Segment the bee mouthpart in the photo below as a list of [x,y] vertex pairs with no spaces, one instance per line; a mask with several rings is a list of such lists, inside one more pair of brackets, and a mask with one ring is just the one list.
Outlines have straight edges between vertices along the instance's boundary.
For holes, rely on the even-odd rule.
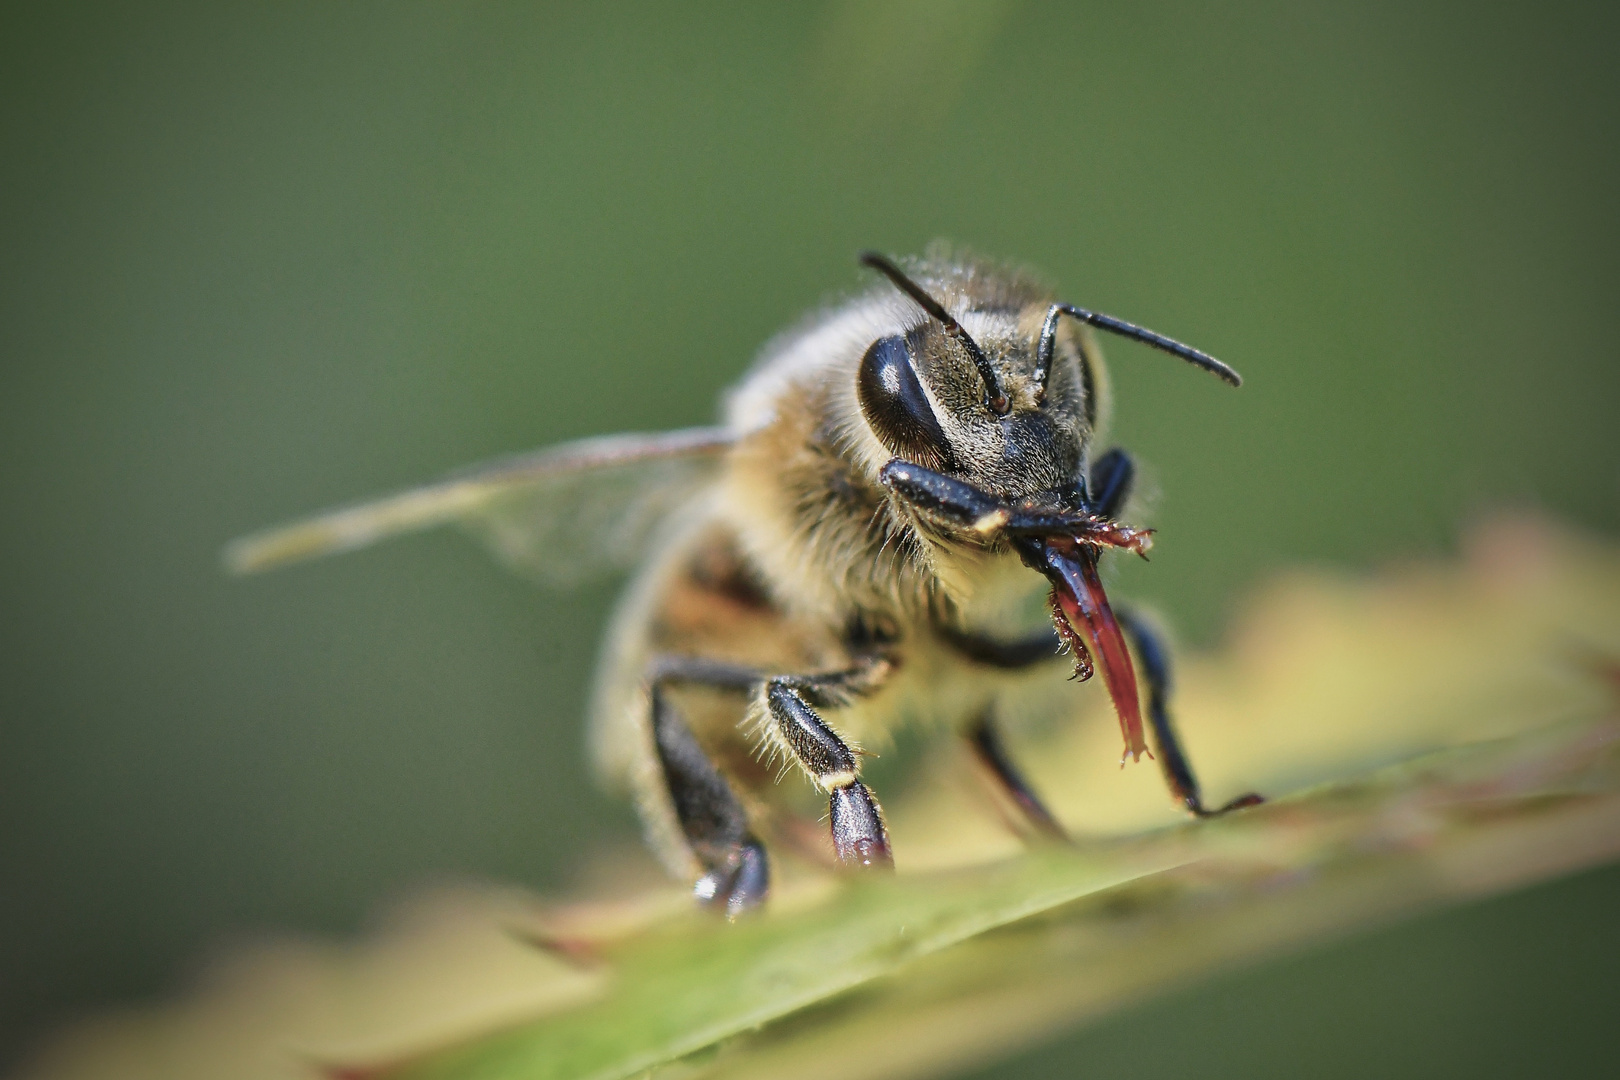
[[1133,551],[1144,558],[1152,543],[1153,530],[1134,528],[1090,513],[1053,506],[1011,506],[995,496],[959,479],[896,457],[880,471],[880,482],[919,514],[978,535],[1009,539],[1028,565],[1044,574],[1052,584],[1051,606],[1055,629],[1076,658],[1076,678],[1088,679],[1096,666],[1100,667],[1118,716],[1128,758],[1152,757],[1145,740],[1137,682],[1129,650],[1098,575],[1097,562],[1101,548],[1110,547]]
[[923,517],[982,536],[1037,542],[1049,537],[1094,548],[1109,547],[1126,549],[1145,557],[1152,544],[1153,529],[1138,529],[1087,512],[1036,504],[1010,505],[1002,499],[964,481],[898,458],[885,465],[878,476],[882,484]]
[[1061,534],[1026,540],[1018,546],[1027,563],[1044,574],[1052,584],[1050,603],[1055,628],[1076,657],[1076,677],[1089,678],[1094,662],[1100,669],[1116,710],[1124,742],[1124,760],[1151,755],[1145,740],[1138,687],[1132,659],[1117,619],[1112,610],[1098,574],[1097,559],[1101,546],[1123,547],[1142,554],[1151,540],[1151,531],[1111,525],[1115,532],[1106,538],[1083,534]]
[[1153,545],[1154,530],[1149,528],[1135,528],[1111,520],[1099,518],[1085,518],[1074,521],[1072,528],[1055,536],[1054,540],[1071,542],[1096,548],[1108,547],[1131,551],[1145,560]]

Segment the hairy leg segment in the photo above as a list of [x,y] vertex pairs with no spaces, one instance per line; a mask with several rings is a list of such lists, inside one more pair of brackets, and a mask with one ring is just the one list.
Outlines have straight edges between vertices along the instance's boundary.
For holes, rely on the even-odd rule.
[[892,854],[881,809],[869,788],[859,780],[860,757],[822,718],[817,710],[845,705],[850,696],[874,689],[888,673],[889,662],[876,657],[856,667],[827,675],[774,677],[765,682],[759,719],[768,740],[785,751],[829,797],[830,824],[834,849],[840,862],[847,865],[893,867]]
[[892,856],[880,806],[868,788],[859,780],[859,757],[818,714],[817,708],[837,707],[853,695],[873,688],[889,668],[886,662],[877,659],[842,672],[820,675],[766,677],[749,668],[691,657],[669,656],[656,659],[649,673],[652,734],[663,781],[684,838],[705,871],[693,890],[701,902],[723,908],[732,915],[763,902],[769,890],[769,861],[763,844],[750,830],[745,807],[665,693],[669,685],[690,684],[756,695],[768,739],[781,748],[829,795],[831,834],[836,857],[846,865],[892,867]]

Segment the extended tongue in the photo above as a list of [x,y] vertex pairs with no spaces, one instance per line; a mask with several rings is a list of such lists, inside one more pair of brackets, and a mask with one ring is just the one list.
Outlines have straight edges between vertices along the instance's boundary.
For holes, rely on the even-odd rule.
[[[1150,755],[1144,736],[1137,682],[1132,661],[1118,622],[1110,606],[1099,577],[1097,547],[1066,536],[1044,538],[1041,547],[1044,571],[1053,584],[1054,620],[1062,619],[1070,633],[1063,636],[1079,635],[1101,669],[1117,713],[1125,746],[1123,760]],[[1060,635],[1066,629],[1059,624]]]

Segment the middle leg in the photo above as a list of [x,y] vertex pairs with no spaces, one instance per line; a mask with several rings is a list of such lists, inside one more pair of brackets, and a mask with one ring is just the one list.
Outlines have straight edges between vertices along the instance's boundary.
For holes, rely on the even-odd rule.
[[[992,708],[987,708],[968,730],[967,739],[975,755],[1038,834],[1057,839],[1068,840],[1066,832],[1042,801],[1008,752]],[[939,628],[942,637],[965,658],[977,664],[1005,671],[1020,670],[1062,658],[1062,643],[1052,626],[1048,625],[1021,639],[1006,641],[948,627]]]
[[1068,834],[1041,800],[1008,753],[992,711],[988,708],[968,731],[968,740],[975,754],[996,779],[1003,790],[1018,807],[1031,826],[1040,834],[1053,839],[1068,840]]

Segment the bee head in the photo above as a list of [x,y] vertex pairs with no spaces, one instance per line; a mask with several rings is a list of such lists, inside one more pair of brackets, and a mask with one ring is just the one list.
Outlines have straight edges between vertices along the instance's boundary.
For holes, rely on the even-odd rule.
[[1020,298],[1011,303],[962,304],[955,314],[885,257],[867,252],[860,261],[884,275],[927,314],[928,322],[880,337],[867,347],[857,373],[856,394],[862,415],[875,438],[894,456],[877,473],[881,484],[939,547],[1009,545],[1026,565],[1048,578],[1054,627],[1077,655],[1076,675],[1089,677],[1095,655],[1118,711],[1127,757],[1147,752],[1135,673],[1128,648],[1098,575],[1098,552],[1106,546],[1146,553],[1152,534],[1111,521],[1121,483],[1128,485],[1129,465],[1100,463],[1096,499],[1089,487],[1086,450],[1096,428],[1096,376],[1083,341],[1060,336],[1064,316],[1172,353],[1238,386],[1237,373],[1206,354],[1129,323],[1067,304]]
[[883,274],[928,316],[920,324],[874,340],[862,357],[855,390],[864,419],[880,443],[899,459],[960,480],[997,499],[1078,509],[1086,503],[1082,464],[1098,420],[1096,366],[1079,335],[1065,330],[1064,316],[1156,346],[1197,364],[1236,385],[1240,380],[1234,371],[1205,354],[1128,323],[1069,305],[1041,301],[950,312],[936,297],[883,256],[867,252],[860,261]]

